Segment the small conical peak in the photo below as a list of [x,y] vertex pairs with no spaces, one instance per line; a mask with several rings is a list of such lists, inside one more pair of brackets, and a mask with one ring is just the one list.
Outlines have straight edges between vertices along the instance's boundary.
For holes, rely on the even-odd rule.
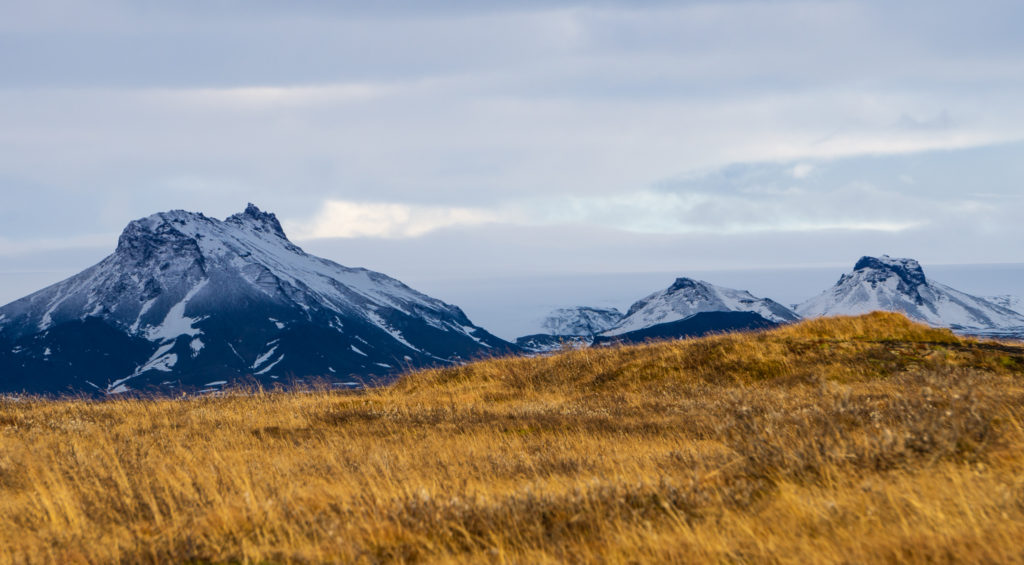
[[906,285],[912,288],[927,283],[927,280],[920,265],[916,260],[908,258],[893,258],[887,255],[877,257],[865,256],[858,260],[854,267],[854,272],[875,272],[883,275],[894,274],[900,278]]
[[272,233],[282,238],[287,239],[282,227],[275,214],[262,211],[255,204],[249,203],[243,213],[235,214],[226,219],[226,222],[232,224],[240,226],[247,226],[257,231]]

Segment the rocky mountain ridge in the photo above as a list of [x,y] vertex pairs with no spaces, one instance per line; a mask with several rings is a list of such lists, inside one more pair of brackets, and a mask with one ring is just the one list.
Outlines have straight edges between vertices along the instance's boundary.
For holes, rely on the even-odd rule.
[[802,317],[813,317],[837,315],[858,315],[877,310],[900,312],[914,320],[938,327],[947,327],[960,332],[992,335],[1001,334],[1012,335],[1024,333],[1024,315],[999,304],[952,288],[928,279],[919,263],[910,258],[895,258],[884,255],[878,257],[862,257],[850,272],[843,274],[834,286],[799,305],[796,309]]
[[[0,308],[0,355],[0,390],[48,391],[56,388],[107,393],[171,388],[212,389],[243,378],[263,384],[295,378],[320,377],[354,385],[364,379],[385,378],[409,367],[450,364],[516,348],[473,324],[459,308],[413,290],[396,279],[366,269],[350,268],[306,253],[287,239],[276,217],[251,205],[223,221],[178,209],[133,221],[123,230],[114,253],[84,272]],[[88,344],[77,343],[73,328],[87,328],[102,340]]]

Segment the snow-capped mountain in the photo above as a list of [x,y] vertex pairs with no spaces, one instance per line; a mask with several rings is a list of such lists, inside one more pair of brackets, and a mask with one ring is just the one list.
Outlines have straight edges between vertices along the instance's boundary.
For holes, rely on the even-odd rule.
[[781,325],[756,313],[747,311],[705,311],[679,320],[662,323],[614,335],[606,333],[594,337],[591,345],[598,345],[622,343],[638,343],[651,340],[677,339],[703,336],[717,333],[740,332],[768,329]]
[[96,390],[109,393],[162,387],[213,388],[244,377],[261,382],[315,376],[350,382],[376,375],[388,375],[409,367],[454,363],[514,347],[473,324],[460,309],[416,291],[393,278],[366,269],[350,268],[308,254],[288,240],[275,216],[252,205],[223,221],[176,209],[131,222],[121,234],[116,251],[96,265],[68,279],[0,308],[0,390],[17,391]]
[[771,324],[789,323],[801,319],[798,315],[788,308],[770,299],[756,297],[746,291],[727,288],[688,278],[677,278],[673,284],[666,289],[654,293],[634,303],[620,322],[600,335],[607,337],[620,336],[659,325],[681,321],[701,313],[718,312],[748,312],[756,314]]
[[912,259],[884,256],[878,257],[863,257],[856,263],[852,272],[844,274],[832,288],[797,306],[797,312],[806,317],[838,315],[856,315],[878,310],[901,312],[913,319],[938,327],[946,327],[967,333],[1005,333],[1009,335],[1024,333],[1024,316],[1006,307],[927,279],[919,263]]
[[546,332],[523,336],[516,339],[516,345],[525,350],[534,353],[545,353],[559,350],[567,346],[575,348],[590,346],[595,335],[613,327],[622,319],[624,313],[614,308],[600,308],[583,306],[555,309],[546,316],[540,325]]
[[542,327],[549,335],[560,336],[591,336],[607,330],[613,327],[623,318],[624,314],[616,308],[599,308],[583,306],[555,309],[542,321]]

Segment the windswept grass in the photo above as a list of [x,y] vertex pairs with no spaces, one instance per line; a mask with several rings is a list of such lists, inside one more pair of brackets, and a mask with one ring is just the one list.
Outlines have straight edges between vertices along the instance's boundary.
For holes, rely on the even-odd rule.
[[412,373],[390,388],[361,392],[268,393],[174,400],[54,401],[0,401],[0,563],[216,562],[726,562],[1024,562],[1024,346],[976,341],[911,323],[899,315],[875,315],[817,320],[764,333],[720,336],[623,348],[571,351],[545,358],[488,360],[459,368]]

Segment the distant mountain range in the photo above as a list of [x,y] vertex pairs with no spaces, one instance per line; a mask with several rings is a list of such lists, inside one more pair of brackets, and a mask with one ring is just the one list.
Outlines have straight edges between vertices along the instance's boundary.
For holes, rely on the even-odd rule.
[[379,272],[346,267],[308,254],[288,240],[275,216],[251,206],[223,221],[186,211],[165,212],[131,222],[120,236],[116,251],[96,265],[68,279],[0,308],[0,391],[117,393],[132,390],[210,390],[241,380],[264,384],[314,376],[354,385],[363,380],[386,378],[407,368],[450,364],[517,349],[472,323],[459,308],[427,296]]
[[79,274],[0,308],[0,392],[119,394],[132,391],[173,392],[211,392],[239,382],[267,385],[317,377],[341,387],[386,381],[405,369],[456,364],[489,355],[546,352],[554,349],[703,335],[715,332],[763,329],[809,317],[887,310],[904,312],[913,319],[969,334],[1024,337],[1024,316],[1012,309],[1013,297],[978,298],[927,279],[916,260],[865,256],[831,288],[792,309],[767,298],[689,278],[677,278],[670,286],[638,300],[626,311],[582,306],[557,309],[541,324],[545,332],[522,337],[513,345],[474,325],[459,308],[418,292],[382,273],[347,267],[306,253],[288,240],[275,216],[252,205],[223,221],[178,209],[131,222],[124,230],[113,254]]
[[[517,341],[524,349],[541,352],[557,347],[570,337],[577,343],[602,344],[616,342],[633,342],[655,339],[699,336],[715,332],[760,329],[812,317],[835,315],[856,315],[878,310],[902,312],[912,319],[937,327],[948,327],[964,334],[1000,337],[1024,337],[1024,315],[1012,309],[1021,302],[1013,296],[1002,296],[989,299],[973,296],[927,279],[920,265],[914,259],[898,259],[884,256],[863,258],[831,288],[792,309],[766,298],[758,298],[748,292],[716,286],[707,282],[679,277],[671,286],[637,301],[614,325],[588,333],[578,331],[570,336],[553,333],[528,336]],[[559,328],[566,325],[550,321],[564,318],[566,310],[559,310],[543,323],[545,327]]]
[[685,320],[699,313],[714,312],[748,312],[756,314],[774,325],[796,321],[801,318],[790,309],[770,299],[756,297],[746,291],[717,286],[706,282],[687,278],[678,278],[667,289],[656,292],[634,303],[616,326],[603,332],[603,336],[618,336],[664,324]]

